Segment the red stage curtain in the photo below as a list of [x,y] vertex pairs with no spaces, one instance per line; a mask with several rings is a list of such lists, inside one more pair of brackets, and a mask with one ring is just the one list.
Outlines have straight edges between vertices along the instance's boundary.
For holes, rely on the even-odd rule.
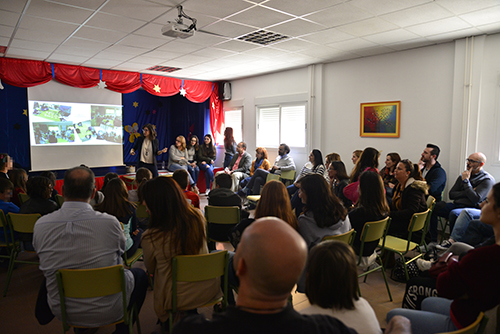
[[142,74],[142,87],[148,92],[153,95],[160,96],[172,96],[180,92],[181,85],[182,81],[181,79],[165,77],[161,76],[146,74]]
[[98,69],[78,66],[70,65],[58,64],[54,64],[54,69],[55,79],[60,82],[67,85],[79,88],[90,88],[96,86],[99,82],[99,74],[100,70]]
[[183,87],[186,91],[186,95],[185,96],[189,101],[198,103],[206,101],[210,97],[212,93],[212,88],[214,85],[212,82],[202,81],[184,80]]
[[49,63],[39,61],[5,58],[0,58],[0,79],[10,85],[18,87],[31,87],[46,83],[52,79],[51,67]]
[[185,80],[148,74],[142,74],[142,81],[140,73],[97,69],[79,66],[60,64],[53,64],[54,74],[50,63],[40,61],[5,58],[0,58],[0,79],[10,85],[21,87],[30,87],[46,83],[54,77],[57,81],[70,86],[81,88],[90,88],[96,86],[101,79],[106,83],[108,89],[121,93],[130,93],[142,87],[152,95],[161,96],[172,96],[180,92],[182,87],[186,91],[185,96],[189,101],[199,103],[203,102],[210,97],[210,117],[212,134],[216,143],[222,140],[222,133],[224,126],[224,114],[219,96],[219,88],[218,83],[203,81]]
[[211,129],[214,139],[214,143],[221,143],[223,139],[223,134],[225,119],[224,110],[223,112],[222,104],[219,98],[219,87],[218,83],[214,83],[214,86],[210,98],[210,121]]
[[134,72],[130,72],[107,70],[102,70],[102,79],[106,84],[106,88],[110,90],[124,94],[133,92],[141,87],[140,73]]

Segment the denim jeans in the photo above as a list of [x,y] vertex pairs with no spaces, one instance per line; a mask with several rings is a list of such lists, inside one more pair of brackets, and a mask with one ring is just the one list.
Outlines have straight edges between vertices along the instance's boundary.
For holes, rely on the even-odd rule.
[[439,297],[428,297],[422,301],[422,310],[415,310],[399,308],[394,309],[388,312],[387,317],[387,322],[389,322],[392,317],[396,315],[404,316],[410,320],[413,334],[422,334],[448,332],[458,330],[451,320],[450,311],[451,300]]
[[[188,167],[188,165],[182,165],[174,163],[167,168],[171,171],[174,172],[174,171],[179,169],[183,169],[187,171],[188,171]],[[189,185],[195,185],[195,182],[191,176],[189,172],[188,172],[189,180]]]
[[213,170],[214,169],[213,165],[206,163],[208,164],[200,164],[199,167],[200,170],[205,172],[205,176],[206,188],[208,190],[210,190],[211,186],[211,182],[212,183],[214,179],[214,175]]
[[[477,209],[463,209],[457,219],[451,233],[451,238],[456,241],[462,241],[470,222],[475,219],[480,219],[481,210]],[[451,225],[450,228],[451,230]]]
[[198,166],[193,167],[190,165],[188,165],[188,172],[196,185],[199,177],[199,172],[200,170]]

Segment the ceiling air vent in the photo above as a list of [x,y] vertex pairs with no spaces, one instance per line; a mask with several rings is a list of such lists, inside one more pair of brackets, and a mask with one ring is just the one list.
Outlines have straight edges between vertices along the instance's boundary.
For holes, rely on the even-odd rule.
[[181,68],[174,67],[162,66],[157,65],[149,68],[146,70],[154,71],[170,73],[173,72],[180,70]]
[[258,44],[263,45],[267,45],[272,44],[285,39],[289,39],[291,37],[268,31],[263,30],[259,30],[240,37],[237,39],[241,40]]

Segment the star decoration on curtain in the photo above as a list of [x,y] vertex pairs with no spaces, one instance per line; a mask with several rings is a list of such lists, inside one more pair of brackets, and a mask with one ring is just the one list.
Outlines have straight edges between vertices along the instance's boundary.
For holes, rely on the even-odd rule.
[[1,82],[1,79],[0,82],[0,89],[3,90],[4,88],[4,87]]
[[27,116],[27,109],[23,109],[23,115]]
[[133,101],[133,107],[137,108],[139,104],[138,103],[136,100],[134,103]]
[[181,88],[179,92],[181,94],[179,95],[185,96],[187,92],[186,91],[184,88]]
[[155,115],[157,113],[156,109],[153,109],[153,114]]
[[150,115],[151,111],[150,113],[150,110],[147,110],[145,111],[146,115]]
[[212,102],[212,109],[216,110],[215,109],[215,104],[216,103]]
[[20,130],[21,126],[19,123],[15,123],[17,124],[13,124],[15,125],[13,126],[15,130]]
[[100,80],[97,86],[98,86],[99,89],[104,89],[108,86],[107,85],[104,81]]
[[160,93],[161,89],[162,88],[158,85],[156,85],[155,84],[154,89],[157,93]]

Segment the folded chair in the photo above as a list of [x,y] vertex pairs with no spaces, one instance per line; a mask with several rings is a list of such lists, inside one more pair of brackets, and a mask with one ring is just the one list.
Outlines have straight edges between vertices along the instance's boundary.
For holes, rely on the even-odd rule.
[[91,269],[61,269],[56,272],[57,282],[59,291],[63,329],[63,334],[70,330],[70,327],[81,328],[81,326],[76,326],[68,323],[67,316],[67,308],[65,302],[66,298],[87,298],[102,297],[120,293],[122,297],[123,318],[118,321],[106,325],[113,325],[123,322],[129,327],[129,332],[133,334],[133,320],[137,320],[137,330],[139,334],[141,333],[138,312],[134,304],[129,312],[127,309],[127,304],[126,285],[124,273],[124,269],[122,265],[115,265],[107,267]]
[[177,307],[178,300],[177,295],[177,282],[194,282],[203,281],[220,277],[223,279],[223,296],[215,299],[207,303],[200,303],[196,308],[213,305],[218,303],[222,303],[222,309],[225,309],[227,305],[228,281],[228,277],[229,255],[227,251],[221,251],[208,254],[194,255],[189,255],[177,256],[172,259],[172,308],[169,312],[169,323],[170,333],[172,330],[174,313],[182,310]]

